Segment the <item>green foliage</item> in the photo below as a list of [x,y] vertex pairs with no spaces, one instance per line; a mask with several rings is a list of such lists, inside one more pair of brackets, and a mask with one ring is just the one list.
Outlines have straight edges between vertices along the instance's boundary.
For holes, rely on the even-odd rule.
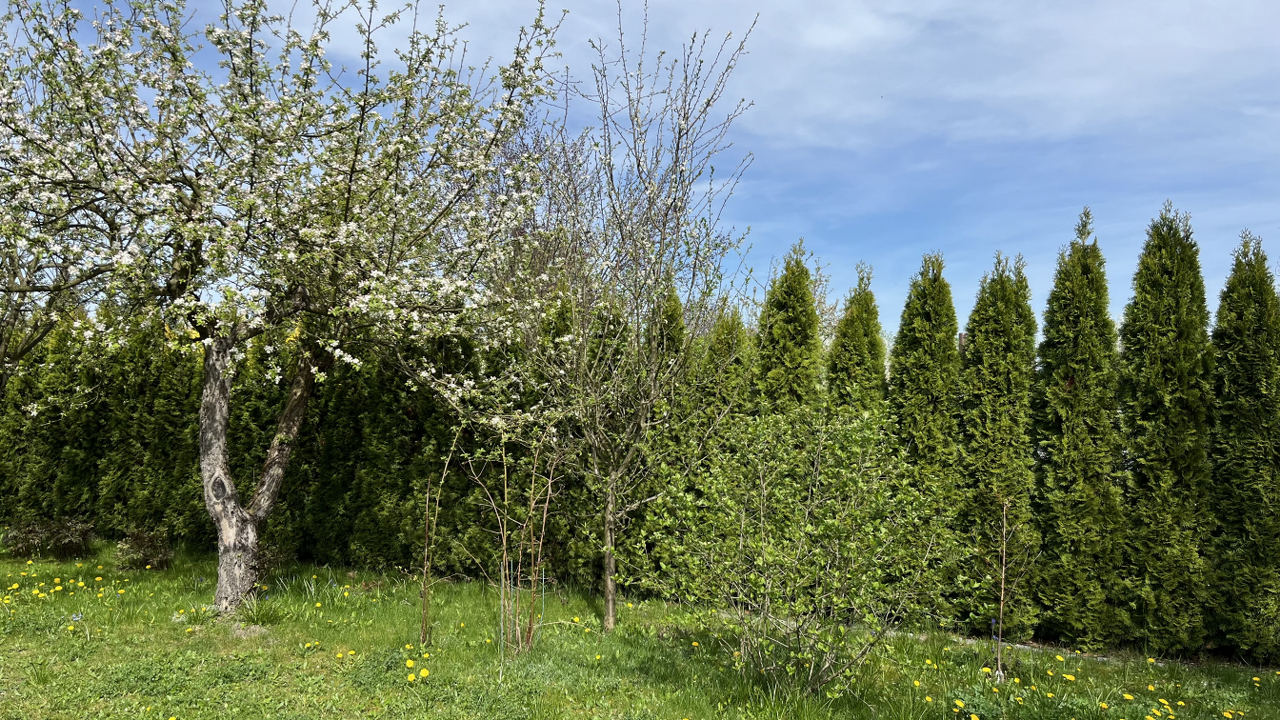
[[959,565],[967,556],[955,523],[961,500],[957,465],[959,461],[958,388],[960,361],[957,345],[957,322],[949,285],[942,275],[943,265],[941,255],[925,255],[920,271],[913,277],[890,357],[888,405],[894,441],[906,464],[910,484],[927,504],[935,527],[930,539],[937,565],[927,577],[936,603],[928,614],[939,616],[945,621],[956,612],[951,604],[957,589],[956,580],[964,570]]
[[175,554],[165,531],[149,531],[141,529],[136,529],[126,533],[124,538],[117,543],[116,560],[117,566],[126,569],[163,569],[168,568]]
[[1127,568],[1135,637],[1157,649],[1195,651],[1205,639],[1204,607],[1207,569],[1201,553],[1214,519],[1208,505],[1209,460],[1208,449],[1211,428],[1213,353],[1208,334],[1208,314],[1198,255],[1188,218],[1167,204],[1150,225],[1134,279],[1134,295],[1127,307],[1121,329],[1122,405],[1130,474],[1126,496],[1129,532]]
[[942,277],[943,261],[941,255],[925,255],[919,273],[913,277],[890,356],[889,405],[894,420],[897,442],[941,504],[953,505],[955,489],[952,475],[958,456],[957,396],[960,359],[956,343],[958,327],[949,283]]
[[726,652],[734,652],[751,676],[763,673],[781,682],[833,694],[846,693],[869,648],[917,601],[926,558],[913,540],[929,530],[920,524],[919,503],[913,493],[905,492],[896,458],[882,432],[882,417],[865,412],[835,411],[800,406],[784,412],[733,418],[723,430],[722,443],[703,469],[656,511],[645,541],[661,559],[661,569],[639,585],[666,598],[683,600],[703,610],[691,625],[717,638]]
[[1007,637],[1028,637],[1035,621],[1035,609],[1026,579],[1039,557],[1040,535],[1031,517],[1031,495],[1034,479],[1030,440],[1031,420],[1031,389],[1034,366],[1036,323],[1030,305],[1030,291],[1021,257],[1013,261],[997,256],[995,267],[983,277],[967,327],[962,357],[960,418],[965,501],[958,526],[972,538],[972,554],[967,571],[973,579],[964,601],[962,620],[976,631],[994,624]]
[[802,243],[796,243],[785,258],[782,272],[773,279],[760,313],[758,343],[758,387],[763,400],[767,405],[781,409],[810,403],[816,396],[819,381],[821,342],[811,274],[805,263],[805,256]]
[[91,322],[113,322],[111,308],[103,308],[95,321],[86,317],[58,328],[9,387],[0,415],[0,491],[11,500],[0,507],[0,514],[10,520],[77,516],[89,522],[105,537],[117,537],[130,528],[144,526],[164,529],[183,539],[205,539],[211,531],[196,478],[197,361],[190,354],[168,348],[167,329],[156,321],[125,326],[126,341],[116,344],[85,338],[80,326]]
[[1116,327],[1110,316],[1104,258],[1092,234],[1092,217],[1087,207],[1081,214],[1074,241],[1060,252],[1055,278],[1046,309],[1035,396],[1035,445],[1039,452],[1038,479],[1035,507],[1045,549],[1037,577],[1037,593],[1044,609],[1041,632],[1088,648],[1119,640],[1124,634],[1124,617],[1118,605],[1121,596],[1119,572],[1123,547],[1118,537],[1123,527],[1121,453],[1123,446],[1119,432],[1117,387],[1119,367]]
[[1217,533],[1212,545],[1214,614],[1224,640],[1254,657],[1274,661],[1280,658],[1280,301],[1260,241],[1245,232],[1221,296],[1212,340],[1216,359],[1214,381],[1217,404],[1216,424],[1212,442],[1213,482],[1210,494],[1218,518]]
[[871,269],[864,265],[858,265],[858,283],[845,301],[844,310],[835,330],[835,336],[828,352],[827,386],[831,404],[860,410],[877,408],[884,399],[887,385],[885,374],[885,350],[876,302],[870,287]]

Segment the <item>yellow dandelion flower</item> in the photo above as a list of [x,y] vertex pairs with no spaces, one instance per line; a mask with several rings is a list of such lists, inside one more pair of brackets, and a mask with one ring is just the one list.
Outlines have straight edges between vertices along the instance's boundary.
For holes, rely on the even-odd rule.
[[74,631],[75,628],[74,625],[70,625],[66,627],[68,631]]
[[581,621],[580,620],[578,616],[576,616],[573,618],[573,622],[577,623]]
[[1100,702],[1102,703],[1099,703],[1100,707],[1105,710],[1109,708],[1108,704],[1104,702]]
[[100,582],[102,581],[102,577],[98,576],[100,577],[95,577],[95,581]]
[[930,703],[934,701],[933,700],[931,696],[926,696],[925,699],[925,701]]
[[315,602],[315,607],[318,608],[322,607],[322,604],[318,602],[316,604]]
[[1158,701],[1161,704],[1166,706],[1170,705],[1168,701],[1162,698],[1159,698]]
[[1015,677],[1014,679],[1014,683],[1016,684],[1020,684],[1020,678]]
[[961,700],[956,699],[954,702],[955,705],[960,708],[964,708],[965,706],[964,702]]
[[1260,678],[1258,677],[1253,677],[1252,680],[1256,682],[1260,681]]
[[982,669],[981,667],[981,672],[989,674],[993,671],[988,667],[983,667]]
[[979,717],[975,714],[971,714],[970,716],[970,720],[979,720]]
[[1155,659],[1153,658],[1148,658],[1148,660],[1147,660],[1149,664],[1153,664],[1155,661]]
[[411,659],[409,659],[405,661],[405,667],[410,668],[414,667],[414,661]]
[[1182,701],[1178,701],[1176,704],[1179,706],[1185,706],[1185,703]]
[[311,648],[312,644],[308,642],[308,643],[305,644],[305,648]]
[[1063,656],[1061,655],[1055,655],[1056,659],[1061,662],[1065,660]]
[[601,660],[602,655],[597,654],[595,657],[596,660]]
[[417,676],[413,673],[409,673],[407,677],[408,682],[413,682],[416,680]]
[[414,647],[410,644],[406,644],[405,647],[406,650],[410,650]]
[[692,643],[692,647],[699,647],[699,643],[695,641],[693,642]]
[[1125,700],[1131,701],[1135,698],[1131,695],[1126,693],[1123,696]]
[[914,680],[916,681],[913,681],[914,686],[918,688],[921,684],[919,680]]
[[1148,691],[1153,691],[1155,690],[1154,686],[1149,684],[1148,687]]
[[420,677],[426,678],[425,677],[429,676],[429,670],[425,668],[421,668],[419,672]]
[[1063,677],[1069,681],[1075,681],[1075,676],[1070,674],[1065,674]]
[[194,628],[189,628],[185,631],[188,633],[189,633],[193,632]]
[[1050,698],[1053,698],[1055,695],[1052,693],[1046,693],[1046,696]]
[[348,651],[348,656],[353,656],[356,654],[355,651]]

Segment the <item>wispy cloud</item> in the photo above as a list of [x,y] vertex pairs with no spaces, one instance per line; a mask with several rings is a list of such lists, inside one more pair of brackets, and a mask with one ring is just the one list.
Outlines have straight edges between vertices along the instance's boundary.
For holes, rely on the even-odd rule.
[[[730,220],[740,229],[751,227],[752,262],[761,269],[800,235],[829,263],[837,294],[853,282],[858,259],[873,263],[884,324],[895,328],[909,278],[926,250],[945,252],[962,324],[979,280],[997,250],[1026,256],[1038,303],[1048,294],[1058,248],[1070,238],[1075,216],[1084,204],[1092,205],[1108,261],[1116,315],[1126,302],[1145,226],[1166,198],[1193,215],[1213,306],[1240,229],[1253,228],[1280,259],[1280,42],[1280,4],[1270,0],[1141,0],[1056,3],[985,0],[919,0],[915,2],[795,0],[655,0],[648,5],[650,45],[675,49],[696,30],[742,33],[759,16],[747,56],[735,76],[731,94],[755,101],[733,138],[756,158],[730,209]],[[505,58],[520,26],[531,21],[538,6],[530,0],[470,0],[444,7],[450,22],[463,22],[473,58]],[[592,59],[586,39],[615,36],[618,7],[598,0],[561,0],[570,11],[559,38],[564,62],[584,76]],[[640,2],[625,1],[622,24],[635,40],[644,10]]]

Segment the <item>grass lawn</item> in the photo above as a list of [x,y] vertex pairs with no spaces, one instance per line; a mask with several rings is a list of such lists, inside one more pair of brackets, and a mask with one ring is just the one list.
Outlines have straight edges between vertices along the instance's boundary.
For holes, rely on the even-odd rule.
[[1062,649],[1012,649],[1012,673],[1000,683],[989,672],[992,649],[950,636],[900,634],[880,649],[859,678],[857,695],[831,699],[795,692],[737,667],[730,646],[678,630],[682,611],[655,601],[623,603],[618,631],[601,636],[597,601],[568,592],[546,598],[545,623],[534,651],[503,661],[496,640],[496,599],[482,583],[441,583],[433,596],[434,643],[418,647],[419,589],[409,576],[298,566],[264,580],[267,590],[235,621],[215,619],[204,606],[212,601],[215,562],[206,558],[181,558],[168,571],[118,571],[109,550],[95,559],[57,563],[0,558],[0,718],[318,718],[322,717],[537,718],[582,717],[621,718],[1036,718],[1146,720],[1239,717],[1260,720],[1280,717],[1280,671],[1214,663],[1192,665],[1127,656],[1100,659]]

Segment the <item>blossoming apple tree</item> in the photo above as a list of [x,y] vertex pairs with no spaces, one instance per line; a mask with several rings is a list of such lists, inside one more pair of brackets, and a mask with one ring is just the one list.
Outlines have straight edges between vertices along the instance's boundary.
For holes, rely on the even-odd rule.
[[[200,413],[200,466],[205,504],[217,528],[219,560],[215,607],[232,612],[256,583],[259,528],[272,511],[314,387],[334,362],[358,362],[352,349],[443,333],[490,303],[485,271],[501,261],[508,236],[532,207],[534,161],[507,148],[547,89],[543,61],[551,51],[554,32],[539,16],[520,36],[508,65],[470,70],[454,32],[437,17],[422,31],[414,8],[383,14],[372,1],[339,6],[317,0],[306,22],[274,16],[262,0],[226,0],[216,20],[194,33],[196,15],[179,0],[108,1],[88,16],[67,0],[10,0],[0,49],[0,239],[12,266],[35,271],[6,275],[5,297],[32,328],[37,295],[47,303],[84,300],[67,292],[101,289],[98,301],[162,317],[175,339],[204,354]],[[253,496],[242,495],[231,479],[227,441],[234,373],[250,340],[270,348],[288,393]],[[412,24],[393,59],[384,63],[374,40]],[[327,51],[353,50],[345,66]]]

